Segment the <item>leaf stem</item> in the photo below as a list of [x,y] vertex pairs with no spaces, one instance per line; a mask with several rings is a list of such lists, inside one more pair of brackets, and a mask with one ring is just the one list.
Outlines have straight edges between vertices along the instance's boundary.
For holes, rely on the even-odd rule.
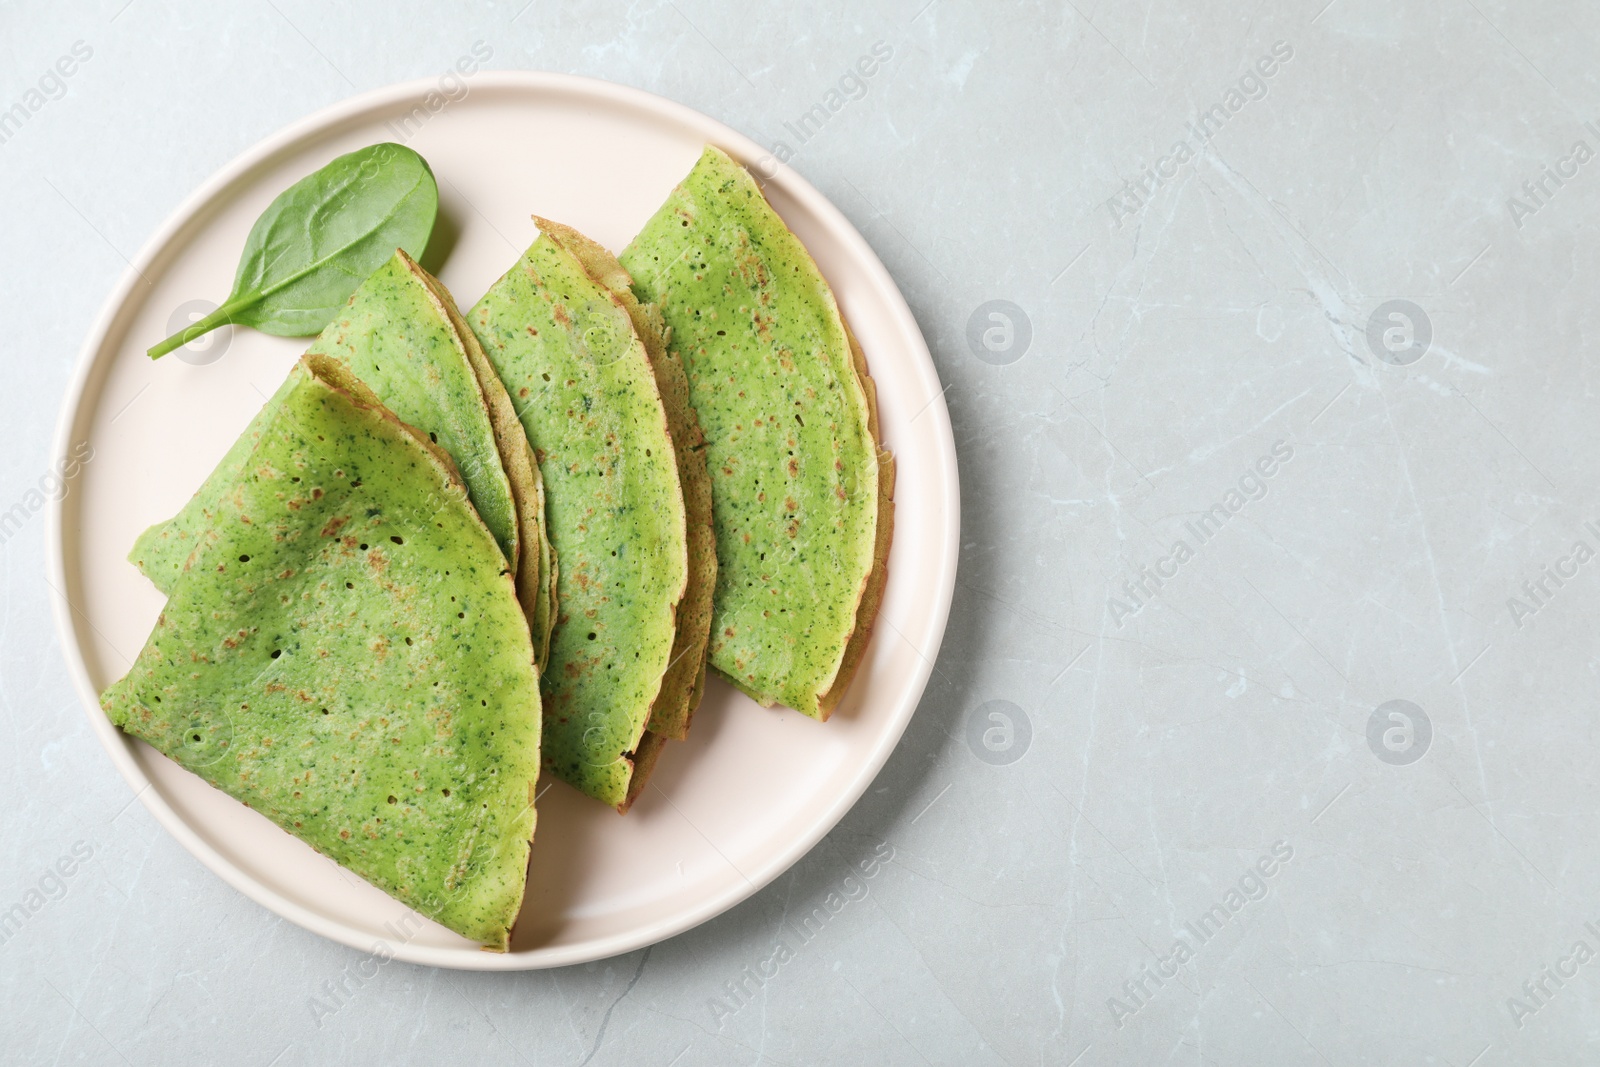
[[237,311],[258,301],[262,295],[258,293],[248,293],[231,300],[203,318],[162,341],[148,350],[149,359],[157,359],[191,342],[221,326],[229,324]]

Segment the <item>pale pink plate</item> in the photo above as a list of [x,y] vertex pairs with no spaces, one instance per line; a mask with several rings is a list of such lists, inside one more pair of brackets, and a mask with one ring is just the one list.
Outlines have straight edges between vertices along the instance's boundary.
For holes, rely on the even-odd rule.
[[[118,768],[156,818],[212,871],[270,910],[331,939],[367,951],[382,941],[397,958],[424,964],[479,969],[543,968],[609,957],[677,934],[742,901],[789,867],[833,827],[872,781],[901,736],[922,694],[944,631],[955,578],[959,527],[956,455],[941,386],[920,331],[891,277],[851,224],[809,184],[740,134],[698,113],[641,91],[568,75],[484,72],[466,80],[468,93],[431,112],[432,79],[371,92],[312,115],[245,153],[204,185],[151,239],[109,301],[88,339],[58,429],[57,455],[88,445],[94,451],[51,514],[49,576],[69,665],[95,729]],[[224,298],[252,221],[278,192],[337,155],[377,141],[403,139],[427,158],[440,181],[441,223],[428,258],[464,308],[477,299],[534,237],[533,213],[569,223],[619,251],[712,141],[766,177],[767,195],[820,263],[861,343],[878,384],[884,439],[899,458],[896,529],[886,596],[869,653],[839,712],[825,725],[785,709],[766,710],[713,679],[688,742],[669,746],[644,797],[625,818],[558,783],[543,792],[526,904],[510,954],[487,954],[345,872],[260,816],[113,728],[98,708],[97,693],[129,667],[162,608],[162,598],[125,558],[138,532],[178,510],[282,379],[306,343],[240,329],[197,342],[194,351],[152,362],[143,355],[185,305]]]

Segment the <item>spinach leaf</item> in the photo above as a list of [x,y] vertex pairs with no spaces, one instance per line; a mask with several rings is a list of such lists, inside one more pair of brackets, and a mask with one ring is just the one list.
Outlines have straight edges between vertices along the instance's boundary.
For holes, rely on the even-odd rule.
[[217,310],[151,348],[148,355],[155,359],[227,323],[246,325],[277,336],[310,336],[321,332],[363,280],[401,248],[420,258],[433,228],[438,206],[437,184],[426,161],[414,151],[398,144],[381,143],[341,156],[280,194],[253,225],[242,254],[231,295]]

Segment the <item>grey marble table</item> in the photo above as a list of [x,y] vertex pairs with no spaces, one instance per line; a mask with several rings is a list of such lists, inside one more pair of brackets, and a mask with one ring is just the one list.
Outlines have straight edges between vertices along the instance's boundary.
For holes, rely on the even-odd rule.
[[[14,1063],[1041,1064],[1572,1064],[1600,1059],[1600,793],[1596,786],[1600,503],[1596,503],[1600,252],[1600,10],[1577,0],[896,2],[799,7],[703,0],[320,5],[301,0],[0,5],[0,318],[4,331],[0,657],[0,910],[23,908],[0,936],[0,1057]],[[50,434],[82,337],[127,260],[185,195],[229,158],[291,120],[355,92],[443,70],[477,41],[493,50],[489,67],[575,71],[655,91],[716,116],[783,153],[858,225],[899,281],[931,344],[952,413],[962,465],[964,531],[956,604],[931,686],[899,750],[854,812],[792,872],[723,917],[643,952],[561,971],[497,976],[382,966],[276,918],[214,878],[157,826],[107,761],[66,678],[42,566]],[[794,925],[875,855],[874,875],[818,934]],[[850,77],[859,57],[877,53],[873,77]]]

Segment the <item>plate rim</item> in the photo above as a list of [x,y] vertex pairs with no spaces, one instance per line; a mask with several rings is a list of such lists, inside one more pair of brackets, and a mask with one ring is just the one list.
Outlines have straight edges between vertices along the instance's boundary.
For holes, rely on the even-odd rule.
[[[918,417],[934,419],[939,454],[934,459],[946,505],[942,527],[923,532],[936,536],[939,568],[932,612],[927,614],[929,647],[920,649],[890,623],[889,628],[917,652],[917,664],[873,750],[847,787],[811,820],[809,828],[757,869],[695,905],[626,931],[572,943],[501,953],[376,940],[267,887],[212,847],[167,803],[134,759],[131,739],[120,733],[103,713],[84,658],[69,599],[63,508],[70,491],[48,500],[45,538],[52,611],[67,667],[96,737],[144,807],[190,854],[245,897],[313,933],[365,953],[381,948],[395,959],[419,965],[488,971],[537,970],[602,960],[655,944],[709,921],[757,894],[811,851],[844,818],[875,779],[899,743],[925,691],[947,628],[959,555],[960,499],[956,449],[947,406],[927,342],[901,291],[873,249],[837,207],[805,179],[746,135],[699,111],[649,91],[591,77],[548,71],[482,71],[473,78],[475,86],[594,97],[703,132],[707,141],[715,143],[807,208],[863,267],[898,332],[910,342],[917,373],[929,386],[931,400]],[[56,424],[52,458],[67,458],[87,389],[107,337],[145,270],[199,213],[236,181],[277,154],[365,113],[423,97],[436,87],[436,77],[400,82],[359,93],[297,119],[237,154],[181,201],[140,248],[102,305],[80,349]],[[874,626],[883,634],[881,612]]]

